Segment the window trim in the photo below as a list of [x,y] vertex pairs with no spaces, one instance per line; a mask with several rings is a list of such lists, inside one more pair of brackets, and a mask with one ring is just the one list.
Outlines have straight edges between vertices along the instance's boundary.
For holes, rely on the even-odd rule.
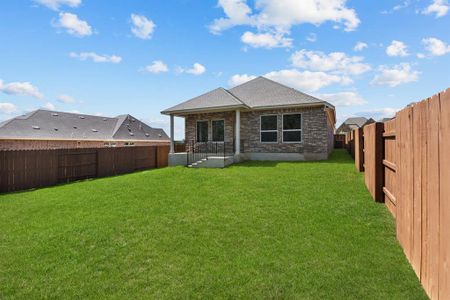
[[[209,122],[210,124],[209,120],[205,119],[200,119],[202,120],[197,120],[196,123],[195,138],[195,142],[198,143],[204,143],[209,141]],[[199,141],[198,138],[198,123],[200,122],[206,122],[207,124],[207,137],[206,141]]]
[[[282,118],[281,122],[282,122],[281,128],[282,132],[282,143],[289,144],[296,144],[303,143],[303,129],[304,125],[303,118],[303,113],[297,112],[293,112],[291,113],[286,113],[282,114]],[[284,116],[286,115],[300,115],[301,121],[301,129],[289,129],[285,130],[284,127]],[[294,132],[296,131],[300,131],[300,141],[284,141],[284,132]]]
[[[224,143],[225,141],[225,119],[212,119],[210,120],[211,124],[211,141],[217,143]],[[216,121],[223,121],[224,128],[224,132],[223,139],[222,141],[214,141],[214,137],[213,122]]]
[[[278,144],[279,142],[278,135],[279,137],[279,125],[278,114],[262,114],[264,115],[260,115],[260,143],[265,144]],[[266,117],[268,116],[276,116],[277,120],[277,126],[276,130],[262,130],[262,117]],[[277,136],[276,142],[270,142],[262,141],[262,133],[265,132],[276,132]]]

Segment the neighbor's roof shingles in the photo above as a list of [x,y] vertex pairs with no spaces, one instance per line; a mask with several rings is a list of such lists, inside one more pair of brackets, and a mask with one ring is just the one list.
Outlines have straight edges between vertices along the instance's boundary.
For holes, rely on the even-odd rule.
[[332,105],[324,101],[263,77],[258,77],[254,79],[228,90],[221,88],[216,89],[212,91],[162,111],[163,114],[168,114],[180,112],[184,112],[223,108],[223,109],[240,107],[254,109],[268,107],[324,104],[330,107],[334,108]]
[[[97,116],[42,110],[37,110],[26,115],[17,117],[2,123],[0,126],[0,138],[47,139],[107,140],[159,140],[164,141],[169,139],[163,130],[152,128],[128,115],[113,118]],[[130,132],[134,133],[131,136]]]

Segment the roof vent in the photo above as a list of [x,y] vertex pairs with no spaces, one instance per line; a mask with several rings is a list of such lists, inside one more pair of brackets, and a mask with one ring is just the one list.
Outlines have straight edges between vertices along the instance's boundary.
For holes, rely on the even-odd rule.
[[80,119],[85,119],[85,117],[83,116],[79,116]]
[[98,132],[98,130],[96,129],[92,129],[92,132]]
[[148,137],[151,135],[149,133],[145,133],[145,136]]
[[58,113],[52,113],[52,116],[58,116]]
[[54,128],[54,131],[58,131],[58,128]]
[[128,133],[132,136],[134,136],[134,133],[130,132]]
[[38,126],[32,126],[33,129],[38,130],[41,128]]
[[74,129],[77,129],[77,126],[73,126]]
[[160,137],[162,137],[162,135],[160,134],[157,135]]
[[103,121],[107,121],[107,118],[103,118]]

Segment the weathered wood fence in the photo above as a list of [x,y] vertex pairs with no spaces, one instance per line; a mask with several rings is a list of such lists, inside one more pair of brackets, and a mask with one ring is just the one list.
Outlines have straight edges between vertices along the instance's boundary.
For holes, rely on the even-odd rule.
[[[365,126],[363,132],[364,143],[355,142],[356,133],[349,134],[347,145],[350,153],[364,153],[363,160],[366,186],[375,200],[384,203],[396,219],[397,237],[409,261],[431,299],[450,299],[450,88],[444,92],[409,106],[398,112],[395,119],[384,123],[377,123]],[[358,170],[358,164],[354,161]]]
[[0,192],[7,192],[24,190],[34,188],[54,185],[60,183],[69,182],[83,179],[116,175],[128,173],[138,170],[149,169],[163,167],[168,165],[168,158],[169,146],[141,146],[133,147],[73,149],[38,150],[26,150],[0,151]]

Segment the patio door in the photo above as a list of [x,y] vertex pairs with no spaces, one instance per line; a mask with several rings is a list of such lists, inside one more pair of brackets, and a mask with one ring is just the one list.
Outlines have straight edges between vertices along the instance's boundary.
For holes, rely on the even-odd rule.
[[208,121],[199,121],[197,122],[196,137],[196,141],[199,142],[207,142],[208,140]]

